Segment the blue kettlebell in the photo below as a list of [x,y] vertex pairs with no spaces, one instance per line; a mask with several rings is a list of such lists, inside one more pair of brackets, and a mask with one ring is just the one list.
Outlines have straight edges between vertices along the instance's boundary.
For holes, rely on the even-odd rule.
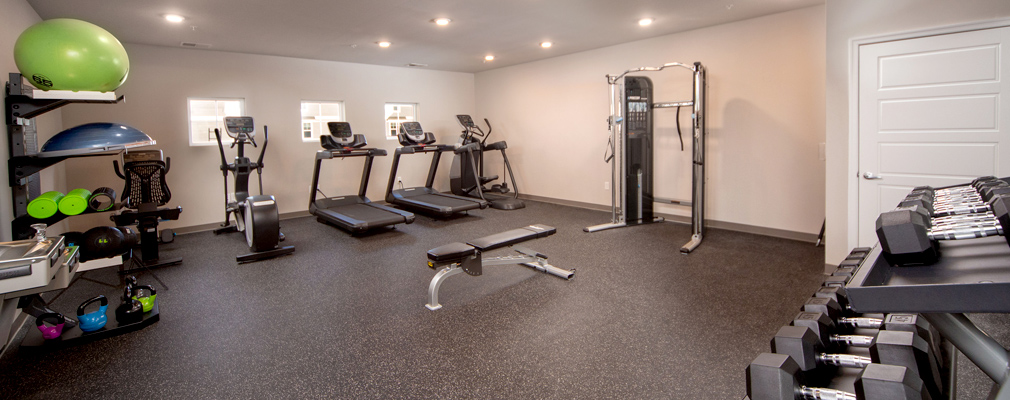
[[[108,319],[106,313],[108,306],[108,299],[103,295],[99,295],[86,301],[77,308],[77,314],[80,328],[84,332],[89,332],[96,331],[102,328],[106,325]],[[100,306],[98,310],[89,313],[85,313],[85,308],[90,304],[97,301],[100,302]]]

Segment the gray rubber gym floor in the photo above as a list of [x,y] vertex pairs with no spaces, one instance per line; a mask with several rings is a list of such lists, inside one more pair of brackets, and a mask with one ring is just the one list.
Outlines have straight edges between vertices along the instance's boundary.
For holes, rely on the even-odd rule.
[[[0,360],[0,397],[19,398],[477,398],[740,399],[745,393],[744,367],[759,353],[767,350],[774,332],[796,314],[799,305],[820,285],[824,250],[812,244],[709,228],[705,242],[692,255],[681,255],[678,248],[689,239],[689,226],[665,223],[587,234],[581,228],[609,220],[609,213],[528,201],[528,209],[509,212],[488,209],[443,222],[420,216],[415,223],[359,239],[309,217],[283,221],[282,228],[297,251],[291,256],[237,266],[233,257],[248,250],[239,234],[216,236],[208,232],[180,235],[174,243],[162,246],[163,256],[184,256],[184,264],[155,270],[165,289],[148,273],[137,274],[141,284],[157,284],[161,321],[143,330],[60,351],[37,353],[9,349]],[[441,311],[426,310],[426,288],[435,272],[426,266],[426,250],[450,242],[467,240],[534,223],[556,226],[558,234],[524,244],[548,255],[554,265],[578,270],[570,282],[516,265],[487,267],[483,276],[458,275],[447,279],[440,292]],[[57,311],[72,314],[80,302],[99,293],[118,299],[120,279],[114,268],[90,272],[50,305]],[[972,366],[962,363],[959,385],[963,398],[983,398],[991,383]],[[979,323],[1005,344],[1010,326],[1004,315],[987,315]]]

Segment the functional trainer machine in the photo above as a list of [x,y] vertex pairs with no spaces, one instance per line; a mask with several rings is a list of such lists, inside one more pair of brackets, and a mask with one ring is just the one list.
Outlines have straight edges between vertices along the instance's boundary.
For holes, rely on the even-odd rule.
[[[373,148],[363,148],[368,144],[363,134],[353,134],[349,122],[329,122],[327,125],[331,134],[320,136],[321,145],[324,149],[316,152],[309,206],[310,213],[316,216],[318,221],[333,225],[352,233],[360,233],[373,229],[402,223],[411,224],[415,218],[414,214],[371,202],[366,196],[366,190],[374,157],[387,155],[386,150]],[[349,157],[366,157],[358,194],[345,196],[317,198],[320,169],[322,160],[343,159]]]
[[[471,161],[471,166],[476,176],[476,168],[472,160],[476,144],[465,145],[457,148],[451,145],[444,145],[434,144],[435,140],[432,133],[423,131],[418,121],[402,122],[398,135],[398,139],[402,147],[395,150],[385,198],[386,202],[413,211],[443,218],[462,212],[475,209],[484,209],[488,207],[488,202],[482,198],[478,199],[443,193],[433,189],[434,179],[442,152],[449,151],[469,157]],[[394,190],[395,179],[401,154],[433,153],[425,186]]]
[[[215,234],[234,232],[244,232],[252,253],[237,256],[236,260],[240,263],[256,261],[268,258],[289,254],[295,251],[294,246],[278,246],[283,237],[279,225],[279,215],[274,197],[270,195],[263,195],[262,182],[263,157],[268,144],[267,126],[264,126],[264,141],[257,162],[252,162],[244,153],[244,145],[248,143],[256,147],[253,117],[225,117],[226,132],[234,140],[230,147],[238,146],[237,155],[233,163],[228,163],[225,154],[220,131],[215,128],[215,133],[219,148],[222,162],[220,168],[223,174],[226,205],[226,217],[222,227],[214,230]],[[260,195],[249,195],[249,177],[254,169],[259,179]],[[234,185],[234,194],[228,194],[228,172],[233,173]],[[234,215],[234,224],[230,219]]]
[[[583,230],[589,232],[664,221],[653,214],[653,202],[691,207],[692,239],[680,249],[682,253],[690,253],[702,243],[704,228],[704,160],[706,97],[706,70],[699,61],[691,65],[679,63],[667,63],[660,67],[642,67],[628,70],[618,75],[607,75],[610,92],[610,115],[608,122],[610,133],[609,154],[604,160],[612,165],[612,222],[588,227]],[[653,109],[676,108],[678,117],[677,128],[679,132],[679,112],[681,107],[692,107],[693,143],[692,201],[687,201],[658,198],[653,195]],[[626,75],[635,72],[659,72],[669,67],[681,67],[693,72],[693,97],[691,101],[671,102],[653,102],[653,82],[647,77]]]
[[[572,278],[575,271],[558,268],[546,262],[546,255],[518,245],[519,243],[556,234],[556,228],[540,224],[536,224],[491,235],[463,243],[457,242],[444,245],[428,251],[428,266],[433,269],[445,266],[433,278],[429,284],[427,309],[438,310],[441,306],[438,301],[438,291],[442,283],[451,276],[464,272],[472,276],[482,275],[482,266],[520,264],[567,280]],[[504,256],[483,258],[482,253],[508,246],[518,254]]]
[[[493,129],[486,118],[484,120],[489,130],[485,134],[474,122],[470,115],[457,115],[457,120],[463,128],[459,143],[461,145],[473,143],[480,144],[475,156],[477,167],[477,175],[473,174],[473,169],[470,165],[470,159],[460,154],[455,154],[450,170],[450,188],[452,193],[461,196],[480,197],[490,202],[490,206],[495,209],[510,210],[525,208],[525,203],[518,199],[518,188],[509,161],[505,152],[507,145],[505,141],[500,141],[489,144],[485,144]],[[512,183],[511,196],[505,195],[511,191],[503,179],[501,184],[494,183],[490,188],[483,186],[498,179],[498,175],[484,176],[484,151],[500,150],[504,162],[504,166]]]

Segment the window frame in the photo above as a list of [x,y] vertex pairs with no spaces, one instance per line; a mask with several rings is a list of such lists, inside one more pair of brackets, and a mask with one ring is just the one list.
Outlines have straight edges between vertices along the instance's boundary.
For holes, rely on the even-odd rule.
[[[301,125],[299,138],[304,142],[318,142],[320,136],[329,134],[325,123],[333,121],[342,122],[346,122],[346,112],[344,100],[306,100],[304,99],[300,101],[299,114]],[[313,116],[313,119],[306,119],[303,110],[306,104],[313,104],[320,107],[318,114]],[[339,115],[335,117],[322,115],[321,105],[333,105],[337,106]],[[310,124],[311,136],[305,137],[305,124]],[[318,136],[315,131],[318,127]]]
[[[420,102],[386,102],[384,105],[383,116],[384,114],[384,134],[387,140],[396,140],[399,127],[402,122],[417,121],[420,119],[420,114],[419,110],[420,106]],[[391,105],[392,107],[403,106],[411,106],[413,111],[412,115],[407,118],[399,120],[390,120],[390,111],[387,111]],[[398,115],[401,112],[397,111]]]
[[[188,140],[190,146],[217,146],[216,138],[212,137],[212,133],[208,132],[209,140],[205,141],[201,140],[197,140],[196,134],[193,129],[195,122],[193,112],[193,101],[199,101],[229,102],[233,101],[238,103],[239,112],[238,115],[215,115],[216,128],[220,129],[224,135],[224,117],[229,116],[243,116],[246,112],[245,99],[237,97],[187,97],[187,104]],[[202,115],[201,118],[207,118]]]

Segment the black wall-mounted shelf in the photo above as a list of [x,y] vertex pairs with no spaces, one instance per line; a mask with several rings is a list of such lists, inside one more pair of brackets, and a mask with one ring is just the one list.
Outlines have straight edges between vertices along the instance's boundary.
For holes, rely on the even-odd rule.
[[58,222],[68,216],[61,214],[42,220],[27,217],[27,206],[30,200],[41,194],[38,172],[71,158],[120,154],[121,150],[52,157],[40,157],[37,131],[34,118],[48,112],[69,104],[85,103],[92,104],[115,104],[125,100],[124,96],[118,96],[113,92],[101,92],[41,91],[27,84],[20,73],[10,73],[5,92],[5,119],[7,126],[10,153],[8,163],[9,184],[12,189],[13,204],[12,239],[17,240],[30,238],[33,234],[29,224],[37,222],[44,222],[48,225]]

